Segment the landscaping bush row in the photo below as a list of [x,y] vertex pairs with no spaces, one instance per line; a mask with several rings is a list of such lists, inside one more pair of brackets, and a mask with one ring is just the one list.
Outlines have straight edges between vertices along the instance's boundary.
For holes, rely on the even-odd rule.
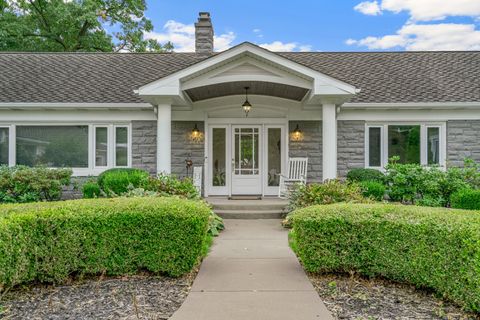
[[207,232],[210,208],[202,202],[176,198],[153,197],[149,198],[122,198],[79,200],[59,202],[46,202],[0,206],[0,289],[23,283],[35,281],[59,283],[64,281],[71,275],[105,274],[110,275],[128,274],[143,270],[177,276],[190,271],[206,251],[210,237]]
[[22,203],[38,201],[51,201],[60,200],[62,193],[62,187],[69,185],[72,173],[72,169],[53,169],[42,167],[36,167],[18,166],[14,167],[0,166],[0,203]]
[[387,204],[334,204],[323,206],[313,206],[295,211],[292,217],[293,227],[291,235],[291,243],[306,269],[311,272],[357,272],[369,276],[380,276],[396,281],[410,283],[419,287],[430,288],[447,298],[456,302],[468,310],[480,312],[480,212],[449,209]]
[[[480,204],[476,207],[471,204],[480,201],[480,192],[463,191],[466,190],[476,190],[480,189],[480,166],[470,159],[466,159],[463,167],[450,167],[445,170],[438,167],[427,167],[416,164],[404,164],[398,163],[398,157],[393,157],[385,169],[385,174],[375,169],[353,169],[347,175],[347,181],[354,183],[360,183],[364,196],[378,200],[382,200],[385,196],[392,201],[425,206],[438,207],[454,207],[470,209],[480,209]],[[464,205],[460,198],[465,198],[465,196],[458,195],[454,196],[457,192],[464,194],[468,194],[469,204]],[[452,204],[452,198],[457,200]]]
[[97,181],[90,181],[84,184],[82,190],[84,198],[97,198],[102,196],[111,197],[134,194],[133,195],[145,192],[154,193],[159,196],[170,196],[174,195],[189,199],[199,199],[200,195],[190,179],[179,179],[173,176],[160,174],[156,177],[152,177],[144,170],[132,168],[116,168],[107,170],[99,175]]

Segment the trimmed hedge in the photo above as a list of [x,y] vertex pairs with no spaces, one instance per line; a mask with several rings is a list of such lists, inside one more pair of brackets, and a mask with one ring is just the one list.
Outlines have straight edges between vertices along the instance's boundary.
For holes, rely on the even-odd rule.
[[454,193],[451,197],[451,204],[452,208],[466,209],[471,210],[480,210],[480,190],[464,189]]
[[134,273],[141,269],[176,276],[189,272],[206,252],[210,238],[207,234],[208,222],[210,210],[203,202],[174,198],[165,198],[126,198],[78,200],[50,203],[39,203],[0,206],[0,289],[23,283],[35,281],[59,283],[64,282],[71,274],[80,275],[97,274],[118,275]]
[[346,272],[355,271],[368,276],[380,276],[397,281],[409,283],[421,287],[430,288],[447,298],[461,305],[467,310],[480,312],[480,212],[476,212],[441,208],[434,208],[385,204],[334,204],[323,206],[315,206],[298,210],[293,216],[293,230],[291,236],[292,246],[302,261],[306,269],[311,272]]

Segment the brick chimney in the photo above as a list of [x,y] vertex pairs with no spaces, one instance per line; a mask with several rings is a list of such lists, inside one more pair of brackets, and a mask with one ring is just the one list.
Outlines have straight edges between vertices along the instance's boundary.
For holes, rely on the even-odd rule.
[[213,53],[214,43],[213,37],[214,33],[209,12],[200,12],[199,15],[198,21],[195,25],[195,53],[200,54],[208,55]]

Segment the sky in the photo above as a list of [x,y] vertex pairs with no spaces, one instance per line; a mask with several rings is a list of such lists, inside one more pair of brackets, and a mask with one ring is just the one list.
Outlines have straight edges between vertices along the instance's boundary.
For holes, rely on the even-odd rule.
[[146,16],[151,19],[155,27],[154,31],[145,35],[148,38],[155,38],[162,42],[171,41],[174,45],[174,51],[194,51],[194,24],[200,11],[210,11],[215,33],[215,51],[222,51],[245,41],[252,42],[273,51],[393,51],[458,50],[480,50],[480,0],[384,0],[370,1],[348,0],[297,0],[293,1],[271,0],[147,0]]

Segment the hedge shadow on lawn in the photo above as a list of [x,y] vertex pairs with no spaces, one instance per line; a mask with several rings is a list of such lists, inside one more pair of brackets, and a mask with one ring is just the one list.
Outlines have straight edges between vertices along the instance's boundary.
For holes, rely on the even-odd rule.
[[292,246],[308,272],[346,272],[355,271],[367,276],[379,276],[396,281],[409,283],[420,287],[433,289],[444,297],[457,303],[469,311],[480,312],[480,212],[449,209],[383,204],[335,204],[331,205],[314,206],[298,210],[293,214],[293,229],[290,237]]
[[131,274],[143,270],[177,276],[191,271],[205,253],[211,240],[207,232],[210,209],[202,202],[174,198],[123,198],[78,200],[59,202],[0,206],[0,290],[16,285],[36,281],[58,283],[64,282],[71,274],[90,275],[100,274],[113,275]]

